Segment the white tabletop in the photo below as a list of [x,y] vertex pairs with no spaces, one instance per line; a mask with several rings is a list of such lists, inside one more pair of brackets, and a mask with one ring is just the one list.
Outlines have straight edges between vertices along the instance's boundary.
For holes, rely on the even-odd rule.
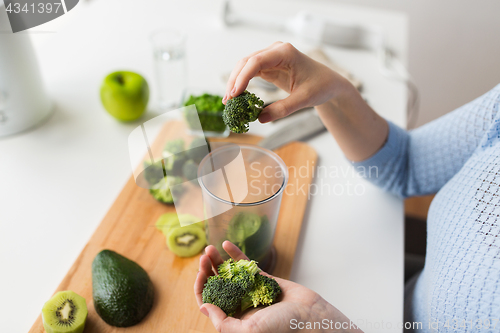
[[[43,31],[32,35],[47,87],[56,105],[55,112],[45,124],[31,131],[0,140],[0,314],[0,332],[27,332],[30,327],[110,207],[131,173],[127,144],[128,134],[141,123],[119,124],[102,109],[97,89],[105,75],[113,70],[129,69],[142,73],[154,87],[152,53],[148,38],[149,32],[162,27],[178,27],[188,32],[189,82],[198,87],[225,88],[220,76],[230,70],[238,59],[277,40],[289,41],[305,52],[311,47],[288,34],[240,27],[227,30],[218,20],[219,1],[159,1],[101,0],[81,3],[67,15],[34,30]],[[403,287],[403,204],[401,200],[376,188],[353,173],[332,137],[325,133],[307,141],[319,154],[319,166],[329,171],[316,177],[315,182],[322,194],[311,196],[305,218],[292,271],[291,279],[316,291],[355,321],[364,321],[368,332],[386,332],[379,323],[396,323],[402,321]],[[366,51],[327,48],[328,55],[363,81],[365,96],[373,107],[384,116],[400,125],[404,125],[406,93],[403,84],[386,79],[379,71],[376,54]],[[327,3],[287,1],[285,7],[282,2],[268,2],[268,8],[286,15],[305,9],[360,22],[379,24],[386,29],[389,43],[406,60],[407,20],[403,14],[336,5]],[[252,124],[251,133],[266,135],[287,122],[266,125]]]

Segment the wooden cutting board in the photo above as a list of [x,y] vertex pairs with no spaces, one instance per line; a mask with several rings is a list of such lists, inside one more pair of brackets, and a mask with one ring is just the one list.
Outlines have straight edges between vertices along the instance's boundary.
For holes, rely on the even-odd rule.
[[[165,242],[165,236],[155,228],[155,222],[160,215],[174,210],[173,206],[164,205],[154,200],[147,190],[136,185],[133,177],[131,177],[56,291],[72,290],[86,299],[89,312],[84,333],[132,332],[137,333],[168,332],[216,332],[209,319],[200,313],[194,296],[193,287],[198,269],[199,255],[191,258],[179,258],[169,251]],[[107,325],[96,313],[92,301],[92,289],[91,266],[94,256],[103,249],[111,249],[136,262],[147,271],[155,287],[155,300],[152,310],[142,322],[129,328],[118,328]],[[288,186],[283,196],[274,243],[277,254],[277,260],[273,275],[284,278],[289,278],[304,214],[308,202],[307,189],[312,179],[313,171],[317,158],[316,152],[305,143],[294,142],[275,150],[290,169]],[[164,126],[151,148],[157,152],[161,150],[165,142],[185,133],[184,127],[177,122],[169,122]],[[257,143],[263,138],[246,134],[232,134],[226,139],[212,140],[251,144]],[[40,315],[29,332],[34,333],[45,332]]]

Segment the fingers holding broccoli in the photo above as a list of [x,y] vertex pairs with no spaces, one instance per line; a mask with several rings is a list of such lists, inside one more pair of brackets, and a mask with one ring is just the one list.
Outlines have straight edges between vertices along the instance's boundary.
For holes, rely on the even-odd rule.
[[259,115],[263,108],[264,102],[258,97],[256,95],[245,90],[242,94],[227,101],[222,116],[224,122],[233,133],[247,133],[249,128],[249,123],[257,120]]

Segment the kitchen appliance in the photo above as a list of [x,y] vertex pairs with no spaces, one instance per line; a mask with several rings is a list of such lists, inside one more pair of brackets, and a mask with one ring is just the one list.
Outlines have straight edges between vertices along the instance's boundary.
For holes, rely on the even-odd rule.
[[27,33],[12,33],[4,3],[0,1],[0,137],[14,134],[25,130],[34,126],[47,117],[50,113],[52,109],[51,102],[44,88],[39,68],[30,37]]

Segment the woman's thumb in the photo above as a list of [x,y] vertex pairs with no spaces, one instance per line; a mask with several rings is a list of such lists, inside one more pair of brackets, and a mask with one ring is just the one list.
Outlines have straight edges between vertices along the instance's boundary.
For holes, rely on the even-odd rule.
[[211,304],[205,303],[200,307],[200,311],[204,314],[208,316],[212,322],[212,323],[218,332],[239,332],[238,330],[241,326],[241,321],[232,317],[228,317],[220,308],[216,306]]

